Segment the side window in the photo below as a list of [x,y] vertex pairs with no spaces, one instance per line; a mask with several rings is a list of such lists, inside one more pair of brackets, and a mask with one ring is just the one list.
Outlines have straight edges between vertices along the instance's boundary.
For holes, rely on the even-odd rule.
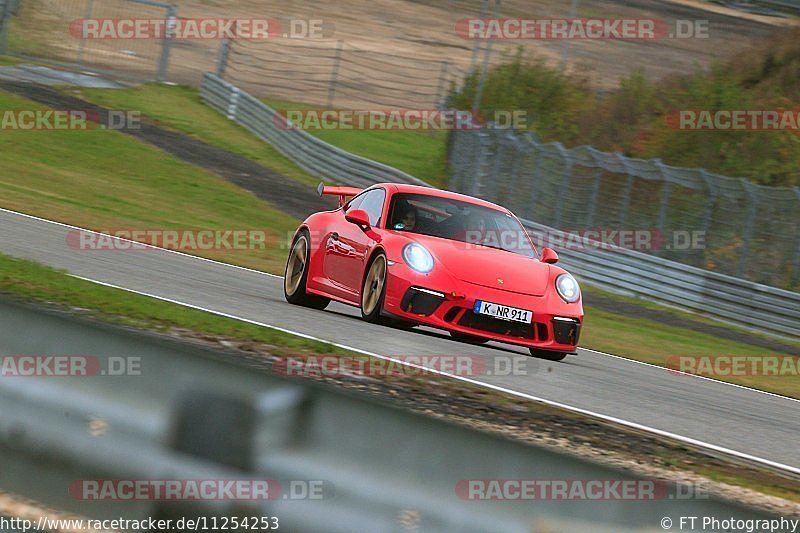
[[363,200],[357,208],[363,210],[369,215],[370,223],[373,226],[379,226],[383,209],[385,197],[385,190],[381,188],[368,191],[364,196]]
[[366,194],[360,194],[349,201],[343,208],[343,212],[346,213],[351,210],[358,209]]

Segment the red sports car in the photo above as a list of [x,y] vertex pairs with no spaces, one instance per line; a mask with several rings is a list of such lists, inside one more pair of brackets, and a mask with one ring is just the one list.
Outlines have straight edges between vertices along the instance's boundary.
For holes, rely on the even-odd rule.
[[319,186],[318,193],[339,196],[339,209],[312,214],[300,225],[293,239],[285,271],[284,292],[287,302],[322,309],[332,300],[360,307],[363,319],[372,322],[395,320],[447,330],[455,339],[476,343],[494,340],[528,347],[532,355],[556,361],[575,351],[584,317],[579,286],[571,274],[554,265],[558,258],[553,249],[543,248],[540,255],[520,222],[510,211],[492,203],[464,195],[420,186],[386,183],[363,189]]

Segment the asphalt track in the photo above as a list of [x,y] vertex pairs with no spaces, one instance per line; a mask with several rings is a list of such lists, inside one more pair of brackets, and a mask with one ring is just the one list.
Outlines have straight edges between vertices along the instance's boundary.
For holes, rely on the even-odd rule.
[[[496,344],[477,346],[452,341],[446,333],[419,329],[408,331],[361,322],[357,309],[333,303],[323,312],[292,306],[283,301],[282,278],[160,249],[141,251],[88,251],[71,249],[66,243],[71,227],[0,209],[0,252],[68,270],[73,275],[180,303],[322,339],[381,356],[470,354],[484,359],[487,369],[495,369],[496,361],[526,353],[525,349]],[[800,474],[800,455],[796,452],[800,436],[800,401],[706,379],[676,374],[668,370],[593,351],[579,350],[579,356],[569,356],[564,362],[554,363],[525,358],[527,375],[476,375],[466,379],[501,389],[645,429],[736,454]]]

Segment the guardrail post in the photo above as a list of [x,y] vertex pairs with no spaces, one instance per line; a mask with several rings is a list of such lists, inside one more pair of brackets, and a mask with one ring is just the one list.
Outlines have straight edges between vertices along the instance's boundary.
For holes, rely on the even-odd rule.
[[340,65],[343,45],[343,41],[339,40],[337,44],[337,48],[333,66],[329,88],[327,104],[327,109],[332,109],[334,101],[336,89],[336,85],[338,80],[338,73]]
[[219,50],[218,55],[216,74],[220,79],[224,79],[225,70],[226,70],[231,43],[227,37],[223,37],[221,41]]
[[236,87],[233,87],[228,107],[227,114],[227,118],[231,120],[235,120],[238,107],[238,102],[240,94],[240,90]]
[[162,51],[156,76],[156,81],[160,83],[166,81],[167,74],[172,43],[177,16],[177,7],[172,5],[167,8],[167,20],[165,36],[162,42]]
[[759,200],[755,186],[750,183],[746,178],[740,178],[742,184],[749,199],[749,206],[742,238],[742,250],[740,256],[739,264],[737,270],[737,277],[744,277],[751,247],[752,234],[755,223]]

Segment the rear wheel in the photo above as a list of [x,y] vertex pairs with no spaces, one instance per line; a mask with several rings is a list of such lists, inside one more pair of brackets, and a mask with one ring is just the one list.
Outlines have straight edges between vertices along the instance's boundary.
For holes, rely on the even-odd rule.
[[453,339],[457,341],[475,344],[481,344],[488,343],[489,339],[473,335],[457,332],[451,331],[450,335]]
[[330,299],[305,292],[309,268],[310,255],[309,236],[308,231],[302,230],[294,239],[287,261],[284,279],[284,287],[285,299],[292,304],[310,307],[317,309],[323,309],[330,303]]
[[534,348],[529,348],[531,355],[535,357],[551,361],[560,361],[564,359],[569,354],[565,352],[550,351]]
[[362,318],[369,322],[381,322],[381,313],[386,290],[387,268],[387,262],[384,254],[379,253],[371,261],[365,275],[361,293],[361,310]]

